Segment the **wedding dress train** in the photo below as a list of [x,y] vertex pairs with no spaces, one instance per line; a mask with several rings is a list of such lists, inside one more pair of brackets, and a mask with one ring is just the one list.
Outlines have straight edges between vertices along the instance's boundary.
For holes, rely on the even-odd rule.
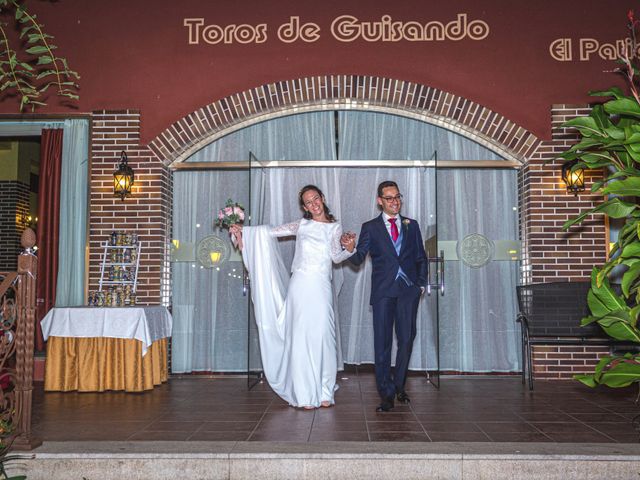
[[[332,262],[339,263],[353,255],[340,246],[341,226],[337,223],[326,223],[304,219],[272,228],[265,226],[243,228],[243,260],[250,274],[252,297],[259,337],[263,370],[272,389],[292,406],[310,406],[319,407],[322,402],[333,404],[337,369],[336,329],[333,306],[333,295],[331,282]],[[278,250],[276,237],[296,235],[295,253],[289,278]]]

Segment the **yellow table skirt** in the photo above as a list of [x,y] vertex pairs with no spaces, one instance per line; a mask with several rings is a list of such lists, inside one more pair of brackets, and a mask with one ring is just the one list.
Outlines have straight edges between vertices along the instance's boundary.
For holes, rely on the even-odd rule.
[[61,391],[102,392],[108,390],[135,392],[149,390],[168,380],[167,351],[167,338],[155,341],[148,349],[146,355],[142,357],[142,344],[139,340],[101,337],[96,338],[56,337],[48,337],[45,370],[45,391]]

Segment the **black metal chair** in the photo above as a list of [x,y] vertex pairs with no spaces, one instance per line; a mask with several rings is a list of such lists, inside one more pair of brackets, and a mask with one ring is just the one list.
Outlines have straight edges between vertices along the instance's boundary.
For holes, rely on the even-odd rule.
[[586,281],[578,282],[554,282],[517,286],[517,293],[519,309],[517,320],[521,325],[522,345],[522,383],[524,384],[528,375],[529,388],[533,391],[532,345],[582,345],[592,343],[609,345],[616,342],[607,336],[598,324],[594,323],[584,327],[580,326],[580,322],[583,317],[590,315],[590,311],[587,304],[587,296],[590,286],[590,282]]

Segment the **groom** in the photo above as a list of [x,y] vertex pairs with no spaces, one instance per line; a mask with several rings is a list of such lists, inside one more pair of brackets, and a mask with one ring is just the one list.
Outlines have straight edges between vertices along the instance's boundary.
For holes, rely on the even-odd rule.
[[[376,411],[381,412],[390,411],[394,406],[394,398],[405,405],[411,401],[405,390],[408,366],[416,333],[416,319],[419,300],[424,291],[427,280],[427,261],[418,224],[415,220],[400,216],[402,197],[395,181],[384,181],[377,188],[377,202],[382,210],[381,215],[363,224],[355,254],[348,259],[354,264],[359,266],[370,253],[372,261],[371,303],[373,312],[376,387],[382,400]],[[394,325],[397,341],[397,353],[394,373],[391,372],[391,354]],[[348,242],[343,238],[343,244]]]

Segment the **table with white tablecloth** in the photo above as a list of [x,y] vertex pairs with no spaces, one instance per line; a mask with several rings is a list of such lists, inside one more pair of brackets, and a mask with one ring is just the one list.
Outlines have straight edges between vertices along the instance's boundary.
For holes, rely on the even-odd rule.
[[41,322],[44,338],[47,342],[47,357],[45,369],[45,391],[93,391],[120,390],[134,392],[149,390],[166,381],[168,377],[167,342],[171,335],[172,317],[165,306],[139,306],[116,308],[84,307],[52,308]]

